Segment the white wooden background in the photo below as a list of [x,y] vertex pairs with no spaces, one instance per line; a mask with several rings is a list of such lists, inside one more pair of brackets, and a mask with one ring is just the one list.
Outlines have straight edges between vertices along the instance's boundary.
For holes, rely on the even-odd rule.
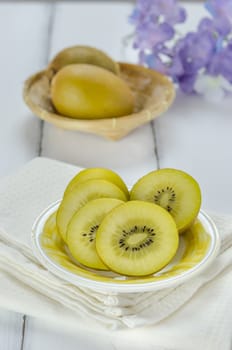
[[[44,156],[83,166],[104,166],[117,170],[130,184],[146,172],[159,167],[176,167],[191,173],[200,183],[203,194],[203,207],[211,210],[230,213],[232,209],[232,191],[231,187],[232,169],[232,139],[231,135],[232,125],[232,100],[228,99],[218,105],[210,104],[199,98],[193,97],[178,98],[168,113],[154,122],[135,131],[119,142],[110,142],[96,136],[61,130],[40,121],[34,117],[24,104],[21,97],[23,82],[28,76],[36,71],[44,68],[50,58],[63,47],[75,44],[88,44],[104,50],[117,60],[122,59],[122,38],[133,30],[127,22],[127,17],[131,10],[132,3],[123,1],[113,2],[66,1],[54,2],[40,2],[2,1],[0,5],[0,104],[1,108],[0,147],[0,177],[10,174],[35,156]],[[66,348],[71,350],[86,349],[117,349],[106,339],[91,338],[87,333],[68,334],[43,321],[5,310],[0,310],[0,350],[46,350],[52,348],[59,350]],[[190,4],[188,8],[191,14],[187,28],[193,27],[203,12],[198,5]]]

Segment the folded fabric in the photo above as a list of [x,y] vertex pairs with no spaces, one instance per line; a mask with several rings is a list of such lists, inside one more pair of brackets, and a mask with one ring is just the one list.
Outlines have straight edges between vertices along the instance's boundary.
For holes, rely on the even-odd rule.
[[[81,323],[81,327],[90,323],[97,329],[131,328],[148,325],[153,325],[165,319],[176,311],[187,302],[191,305],[192,299],[198,290],[210,281],[219,278],[224,273],[231,274],[230,268],[232,264],[232,216],[214,215],[213,218],[219,229],[222,239],[221,251],[215,261],[204,273],[185,283],[175,288],[162,290],[158,292],[121,294],[113,293],[103,293],[84,288],[79,288],[53,275],[37,261],[33,254],[31,246],[31,227],[38,214],[51,203],[62,197],[65,186],[72,177],[80,168],[75,167],[55,161],[43,158],[36,158],[16,174],[2,180],[0,184],[0,256],[1,284],[0,305],[22,312],[55,320],[62,309],[62,321],[76,326]],[[225,290],[221,298],[225,298],[230,290]],[[203,306],[208,300],[201,300]],[[25,293],[30,296],[25,299]],[[210,288],[208,293],[212,293]],[[176,317],[178,321],[178,311]]]

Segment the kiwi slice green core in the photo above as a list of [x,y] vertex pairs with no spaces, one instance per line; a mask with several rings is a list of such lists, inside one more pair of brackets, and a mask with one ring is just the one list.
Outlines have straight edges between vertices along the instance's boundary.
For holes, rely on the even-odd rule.
[[57,213],[56,220],[58,231],[62,237],[65,242],[66,240],[66,233],[68,225],[74,214],[89,201],[94,199],[101,198],[115,198],[124,201],[128,200],[126,196],[122,190],[114,184],[108,181],[100,179],[93,179],[81,183],[77,186],[64,197],[58,209]]
[[179,232],[183,232],[191,225],[198,214],[201,204],[201,192],[198,184],[194,178],[188,174],[180,170],[167,168],[164,168],[159,170],[151,172],[140,179],[137,182],[132,188],[130,195],[130,200],[140,200],[152,202],[164,208],[171,214],[175,221]]
[[95,242],[95,238],[96,232],[99,226],[106,215],[114,208],[124,203],[124,202],[118,199],[108,198],[101,198],[90,201],[80,209],[77,212],[72,218],[68,226],[67,233],[67,244],[72,255],[77,261],[86,266],[91,268],[104,270],[108,270],[108,268],[102,261],[99,257],[96,251]]
[[123,275],[132,276],[144,276],[158,271],[168,264],[175,254],[178,247],[179,237],[176,225],[170,214],[165,210],[159,206],[152,203],[140,201],[129,201],[115,208],[104,218],[97,231],[96,236],[96,246],[97,252],[102,260],[111,270]]

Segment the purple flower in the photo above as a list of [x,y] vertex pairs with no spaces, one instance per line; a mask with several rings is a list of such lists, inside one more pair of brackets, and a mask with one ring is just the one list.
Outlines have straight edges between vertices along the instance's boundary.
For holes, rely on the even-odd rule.
[[194,84],[198,74],[199,70],[204,69],[209,63],[212,55],[216,49],[216,41],[212,34],[207,32],[197,33],[199,32],[194,33],[190,32],[184,38],[179,40],[174,48],[173,53],[172,62],[169,67],[168,74],[172,76],[175,81],[179,82],[180,87],[184,92],[189,93],[193,92]]
[[217,76],[221,75],[222,76],[227,79],[231,84],[232,82],[232,45],[229,45],[213,56],[211,60],[207,70],[210,75]]
[[143,23],[149,22],[150,21],[157,22],[159,14],[152,13],[151,9],[151,5],[152,1],[150,0],[147,0],[143,1],[137,1],[136,7],[134,9],[132,13],[129,17],[129,22],[137,26]]
[[163,20],[168,23],[172,25],[184,22],[186,18],[186,13],[185,9],[179,6],[178,5],[176,0],[153,0],[151,6],[152,12],[158,14],[163,17]]
[[171,39],[172,38],[174,34],[174,30],[173,29],[169,24],[165,23],[159,24],[155,24],[151,22],[146,22],[148,23],[141,24],[137,29],[137,34],[134,43],[134,48],[138,48],[142,50],[147,49],[152,49],[158,45],[159,44]]
[[177,0],[137,0],[136,6],[129,19],[131,23],[135,25],[135,33],[134,48],[138,49],[143,50],[147,49],[154,50],[156,46],[167,41],[168,41],[174,37],[175,31],[173,26],[177,23],[180,23],[184,21],[186,17],[186,13],[184,9],[177,5]]
[[198,28],[199,31],[201,32],[206,31],[211,33],[217,37],[219,36],[223,36],[223,37],[229,34],[231,30],[231,25],[229,21],[225,18],[225,19],[218,17],[214,19],[207,18],[203,18],[200,22]]
[[147,54],[143,51],[141,51],[139,57],[140,63],[145,65],[152,69],[154,69],[164,74],[167,74],[167,67],[162,61],[158,55],[158,54],[155,53]]
[[184,76],[185,72],[183,64],[181,58],[177,55],[173,55],[172,59],[170,62],[166,71],[168,75],[172,77],[174,80],[174,81],[178,82],[179,79],[177,78]]
[[200,33],[193,33],[189,32],[183,39],[179,40],[175,48],[175,52],[179,57],[182,63],[184,69],[188,74],[192,74],[198,70],[206,66],[210,60],[211,56],[215,49],[216,42],[212,35],[206,32]]
[[184,22],[186,18],[186,12],[184,8],[178,6],[177,0],[137,0],[136,6],[129,18],[130,22],[136,25],[152,20],[154,22],[159,22],[162,18],[162,21],[170,24],[171,25]]
[[197,72],[192,73],[194,74],[185,74],[180,77],[179,78],[178,83],[179,81],[179,85],[181,89],[181,90],[187,94],[190,94],[194,92],[194,85],[198,75]]
[[196,31],[188,33],[176,42],[176,37],[175,24],[184,22],[186,18],[186,13],[184,9],[178,5],[177,0],[137,0],[136,6],[130,18],[131,23],[135,24],[135,35],[134,48],[139,49],[139,57],[140,63],[172,77],[174,81],[178,83],[180,87],[184,92],[189,93],[196,91],[196,85],[201,91],[202,85],[205,81],[200,79],[203,73],[207,78],[207,83],[211,78],[220,83],[223,82],[232,83],[232,0],[207,0],[205,5],[211,15],[211,18],[204,18],[200,21]]
[[215,19],[219,18],[223,20],[228,20],[228,21],[232,26],[232,1],[230,0],[207,0],[205,6],[207,9]]

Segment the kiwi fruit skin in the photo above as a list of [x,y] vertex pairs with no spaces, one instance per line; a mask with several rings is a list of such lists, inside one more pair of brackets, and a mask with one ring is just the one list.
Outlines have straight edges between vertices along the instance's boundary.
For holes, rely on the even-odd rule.
[[63,68],[64,66],[72,64],[88,64],[98,66],[111,72],[118,75],[120,70],[119,64],[102,51],[93,47],[87,46],[81,46],[77,45],[77,46],[68,47],[61,51],[54,57],[50,63],[48,68],[56,72]]
[[124,202],[118,199],[108,198],[101,198],[90,201],[80,209],[74,215],[69,223],[67,231],[67,244],[72,256],[80,263],[88,267],[96,269],[104,270],[108,270],[108,268],[102,261],[99,257],[96,250],[95,243],[95,236],[96,232],[104,217],[114,208],[124,203]]
[[57,228],[59,233],[65,242],[66,240],[66,233],[68,225],[74,214],[83,206],[89,201],[94,199],[101,198],[114,198],[119,199],[123,201],[127,201],[127,198],[123,191],[116,185],[108,181],[100,179],[92,179],[81,183],[77,186],[65,196],[63,198],[57,211],[56,220]]
[[111,270],[123,275],[130,276],[145,276],[157,272],[169,263],[174,256],[177,250],[179,242],[179,234],[175,222],[169,213],[161,207],[152,203],[140,201],[129,201],[111,210],[109,214],[104,218],[97,231],[96,236],[96,245],[97,253],[103,261]]
[[[176,222],[179,233],[183,233],[188,228],[192,225],[199,212],[201,204],[201,191],[198,183],[191,175],[181,170],[170,168],[163,168],[151,172],[141,178],[135,183],[130,192],[130,200],[139,200],[148,201],[163,206],[173,217]],[[167,193],[170,196],[167,202],[162,204],[162,196],[167,196]]]
[[123,80],[112,73],[100,67],[86,64],[72,64],[64,67],[54,76],[51,82],[51,99],[55,108],[58,112],[60,114],[67,117],[81,119],[95,119],[114,118],[131,114],[134,108],[134,97],[128,85]]
[[106,168],[89,168],[82,170],[75,176],[72,179],[69,183],[65,190],[64,195],[64,196],[68,194],[71,191],[79,184],[88,180],[95,179],[101,179],[106,180],[113,183],[119,187],[125,194],[128,200],[129,198],[129,193],[128,189],[126,185],[122,179],[118,174],[111,170]]

